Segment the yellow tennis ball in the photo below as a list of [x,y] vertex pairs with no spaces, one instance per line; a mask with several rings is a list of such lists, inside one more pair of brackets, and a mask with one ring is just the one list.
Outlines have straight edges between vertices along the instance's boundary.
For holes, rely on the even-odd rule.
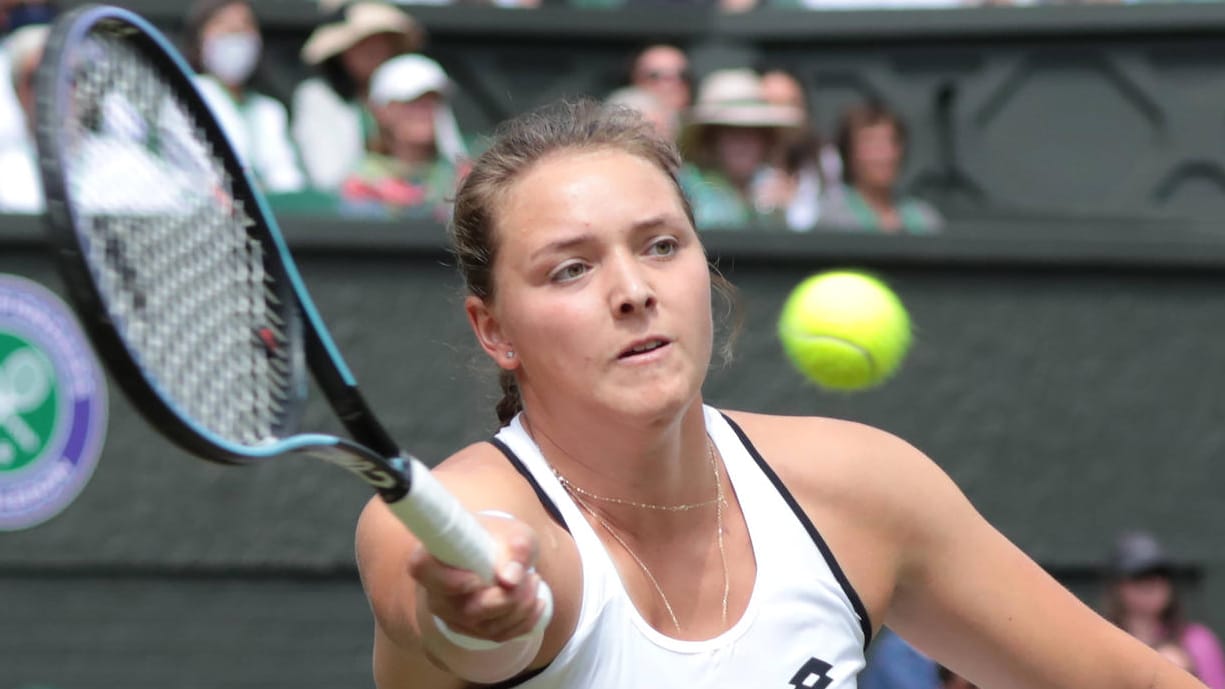
[[784,304],[778,326],[780,339],[787,356],[799,371],[818,385],[831,390],[850,391],[865,389],[880,384],[895,372],[907,352],[911,339],[910,319],[900,299],[880,280],[862,273],[851,271],[831,271],[808,277],[792,291]]

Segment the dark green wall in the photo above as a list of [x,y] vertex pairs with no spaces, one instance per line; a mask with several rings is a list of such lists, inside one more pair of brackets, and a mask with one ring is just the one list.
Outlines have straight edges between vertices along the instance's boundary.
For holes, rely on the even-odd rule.
[[[1094,596],[1092,572],[1117,528],[1153,527],[1200,577],[1191,609],[1225,629],[1225,505],[1224,430],[1225,244],[1169,228],[1160,243],[1118,228],[1113,240],[1086,224],[1032,226],[1023,234],[985,226],[955,228],[951,236],[929,240],[845,235],[708,234],[707,242],[725,274],[740,287],[745,324],[733,365],[713,371],[707,393],[715,405],[785,413],[834,415],[878,425],[909,439],[947,469],[991,522],[1083,595]],[[352,566],[352,527],[366,490],[339,470],[294,458],[263,467],[225,468],[194,460],[167,445],[113,394],[109,441],[93,481],[68,511],[40,528],[0,535],[0,606],[24,624],[13,645],[0,643],[0,668],[20,668],[19,682],[46,682],[65,689],[105,687],[267,686],[269,664],[296,653],[296,662],[279,665],[286,686],[364,686],[368,619]],[[408,448],[433,459],[492,431],[493,385],[462,321],[458,283],[441,248],[438,228],[291,223],[288,231],[320,308],[375,406]],[[863,266],[892,282],[914,316],[917,343],[899,376],[878,391],[833,396],[804,384],[785,364],[772,329],[786,290],[812,271],[839,265]],[[49,261],[34,244],[36,229],[15,227],[0,257],[0,271],[30,276],[59,289]],[[120,657],[135,659],[126,665],[102,658],[94,638]],[[344,653],[311,651],[333,638]],[[308,425],[333,428],[318,408]],[[193,668],[190,678],[175,673],[178,665]],[[77,660],[58,664],[57,653]]]

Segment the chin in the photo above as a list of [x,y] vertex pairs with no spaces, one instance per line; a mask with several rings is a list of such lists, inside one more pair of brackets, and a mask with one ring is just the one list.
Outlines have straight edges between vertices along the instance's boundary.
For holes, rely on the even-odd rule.
[[621,389],[610,405],[627,418],[646,424],[671,423],[681,416],[696,402],[700,400],[700,385],[692,385],[687,382],[674,381],[666,384],[659,384],[631,389]]

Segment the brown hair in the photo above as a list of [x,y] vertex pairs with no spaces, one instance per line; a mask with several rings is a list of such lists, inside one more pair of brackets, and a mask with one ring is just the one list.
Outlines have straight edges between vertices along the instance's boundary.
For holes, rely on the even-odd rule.
[[879,101],[870,101],[847,108],[840,117],[837,130],[836,145],[843,164],[842,169],[843,182],[849,186],[855,183],[853,167],[854,151],[854,135],[861,129],[881,124],[889,124],[893,126],[898,143],[904,156],[908,141],[908,131],[900,115]]
[[[622,107],[608,107],[595,100],[583,99],[552,104],[512,119],[499,126],[488,149],[479,157],[457,191],[449,233],[456,262],[469,293],[487,301],[495,299],[493,271],[498,249],[496,217],[502,198],[517,179],[544,158],[559,152],[610,149],[623,151],[652,163],[666,174],[677,194],[690,224],[694,224],[693,210],[678,181],[680,158],[674,145],[659,138],[638,112]],[[502,397],[496,408],[499,421],[506,424],[523,407],[514,373],[503,370],[500,374]],[[712,268],[712,286],[734,306],[734,288]],[[729,359],[730,342],[723,355]]]

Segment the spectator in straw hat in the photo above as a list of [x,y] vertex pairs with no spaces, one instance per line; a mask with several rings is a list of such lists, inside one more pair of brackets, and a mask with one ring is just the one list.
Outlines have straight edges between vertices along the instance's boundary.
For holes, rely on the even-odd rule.
[[449,219],[451,198],[464,168],[468,165],[467,151],[448,101],[452,90],[451,82],[440,64],[420,54],[407,54],[390,59],[376,70],[370,84],[369,101],[377,123],[378,137],[374,150],[368,152],[357,169],[342,186],[342,195],[348,208],[371,211],[379,215],[425,218],[443,222]]
[[335,190],[359,165],[370,141],[377,136],[376,123],[366,101],[372,76],[378,67],[395,56],[418,51],[424,42],[424,31],[411,16],[390,4],[375,0],[361,0],[338,3],[330,0],[320,5],[326,16],[309,37],[301,52],[303,62],[319,70],[322,76],[305,80],[296,90],[293,99],[293,134],[312,184],[318,189]]
[[263,55],[263,41],[259,23],[252,4],[246,0],[195,0],[188,9],[184,30],[185,56],[198,73],[197,86],[239,155],[252,169],[259,184],[268,193],[288,193],[300,191],[306,183],[288,131],[288,114],[281,102],[256,90],[250,85]]
[[766,226],[783,226],[785,208],[794,190],[776,185],[779,176],[770,174],[769,161],[783,131],[801,126],[804,113],[792,106],[770,104],[764,100],[759,74],[749,69],[730,69],[713,72],[701,82],[696,103],[689,111],[681,136],[681,149],[686,162],[681,172],[681,182],[692,202],[697,226],[701,229],[731,229]]

